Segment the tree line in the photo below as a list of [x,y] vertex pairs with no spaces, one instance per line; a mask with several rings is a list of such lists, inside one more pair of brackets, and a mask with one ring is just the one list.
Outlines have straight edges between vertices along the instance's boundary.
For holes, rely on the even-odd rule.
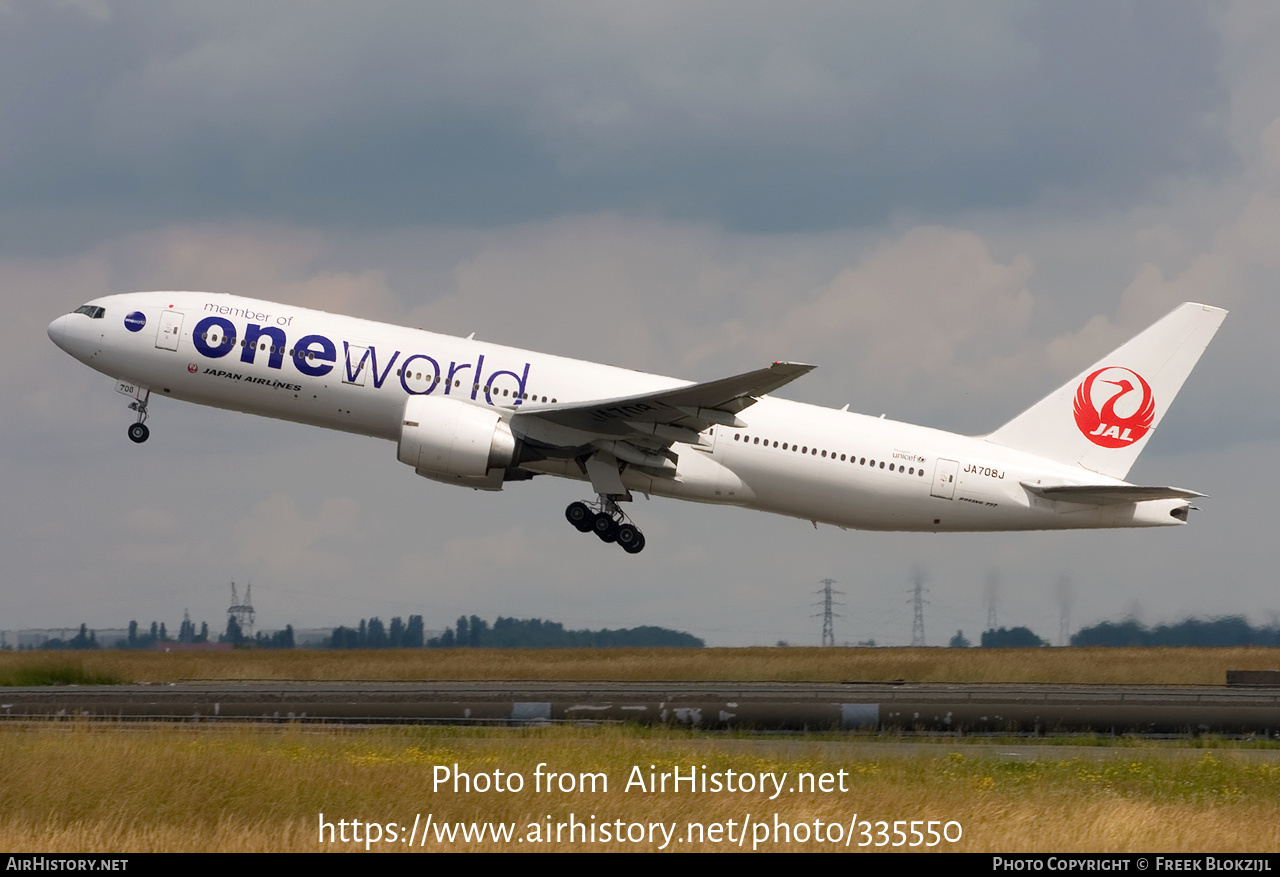
[[1206,647],[1255,646],[1280,647],[1280,625],[1254,627],[1242,616],[1228,616],[1210,619],[1185,619],[1177,623],[1160,625],[1149,628],[1132,619],[1115,622],[1104,622],[1082,629],[1070,638],[1071,646],[1199,646]]
[[424,632],[423,617],[419,615],[410,615],[407,623],[397,616],[392,618],[388,628],[379,618],[361,619],[358,626],[354,628],[342,626],[335,628],[328,644],[332,648],[342,649],[381,648],[422,648],[424,644]]
[[[475,615],[461,617],[440,635],[427,639],[423,615],[411,615],[405,620],[397,615],[387,625],[378,617],[362,619],[354,626],[336,626],[322,647],[341,649],[426,648],[564,648],[655,647],[704,648],[704,641],[687,633],[655,626],[643,626],[625,629],[567,630],[562,623],[537,618],[523,619],[499,616],[492,625]],[[293,625],[272,633],[258,632],[251,638],[244,633],[234,616],[228,616],[225,632],[212,634],[206,621],[197,626],[185,617],[176,636],[170,634],[165,623],[152,621],[149,628],[142,628],[135,619],[129,622],[126,638],[103,644],[82,623],[78,635],[69,639],[50,638],[36,648],[47,649],[91,649],[108,648],[145,650],[164,647],[164,643],[227,643],[246,648],[291,649],[296,647]]]
[[337,627],[328,643],[331,648],[353,649],[366,648],[427,648],[431,649],[480,648],[512,649],[521,648],[561,648],[660,647],[703,648],[704,641],[687,633],[654,626],[612,630],[566,630],[561,623],[538,618],[526,619],[499,616],[492,625],[475,615],[459,617],[454,625],[438,636],[425,639],[422,615],[412,615],[406,624],[398,617],[392,619],[388,627],[379,618],[361,619],[357,627]]
[[614,630],[566,630],[562,624],[537,618],[521,619],[499,616],[491,627],[485,620],[474,615],[459,617],[452,628],[426,642],[428,648],[587,648],[640,647],[703,648],[706,644],[703,640],[688,633],[655,626],[645,626]]
[[[1243,616],[1227,616],[1209,619],[1188,618],[1178,622],[1148,627],[1131,618],[1120,621],[1105,621],[1083,628],[1070,637],[1069,645],[1076,647],[1239,647],[1250,646],[1273,647],[1280,646],[1280,625],[1254,627]],[[1002,628],[983,631],[979,645],[984,648],[1048,646],[1048,642],[1026,627]],[[950,641],[950,647],[968,647],[972,645],[960,630]]]
[[164,622],[151,622],[149,629],[142,629],[136,620],[131,620],[128,625],[126,637],[109,643],[99,643],[95,631],[89,631],[83,622],[76,636],[68,639],[56,638],[47,639],[35,648],[51,650],[73,650],[106,648],[146,650],[162,646],[166,643],[198,643],[218,642],[272,649],[295,647],[294,631],[292,625],[286,625],[285,629],[269,633],[259,631],[252,637],[246,636],[234,616],[229,616],[226,631],[211,638],[208,622],[202,622],[198,630],[190,618],[183,618],[177,636],[171,636]]

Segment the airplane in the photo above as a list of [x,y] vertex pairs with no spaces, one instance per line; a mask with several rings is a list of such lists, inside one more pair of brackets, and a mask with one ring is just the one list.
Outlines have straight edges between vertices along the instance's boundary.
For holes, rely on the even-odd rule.
[[730,377],[694,383],[674,378],[345,316],[227,294],[161,291],[102,296],[51,322],[47,332],[57,347],[115,380],[137,414],[127,433],[136,444],[147,441],[150,401],[159,396],[395,441],[398,459],[427,479],[488,491],[545,474],[588,482],[595,497],[567,506],[568,523],[634,555],[645,547],[645,536],[620,506],[636,493],[759,510],[848,529],[944,532],[1179,526],[1202,494],[1184,488],[1130,484],[1124,478],[1225,317],[1226,310],[1196,303],[1184,304],[987,436],[970,436],[776,398],[771,394],[815,368],[786,361]]

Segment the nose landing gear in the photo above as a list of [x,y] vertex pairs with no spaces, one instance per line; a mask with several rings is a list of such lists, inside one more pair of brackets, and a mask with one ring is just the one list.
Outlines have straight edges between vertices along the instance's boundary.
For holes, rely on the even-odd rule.
[[638,553],[645,547],[645,539],[642,532],[632,524],[613,499],[601,493],[595,503],[576,502],[569,505],[565,510],[566,519],[581,532],[594,532],[600,540],[606,543],[616,543],[630,554]]
[[137,421],[128,427],[128,438],[135,443],[144,443],[149,437],[149,429],[145,424],[148,414],[147,404],[149,399],[150,390],[139,389],[134,401],[129,404],[129,409],[137,412]]

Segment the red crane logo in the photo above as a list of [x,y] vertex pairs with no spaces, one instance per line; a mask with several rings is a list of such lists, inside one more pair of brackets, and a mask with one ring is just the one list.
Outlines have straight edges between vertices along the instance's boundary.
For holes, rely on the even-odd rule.
[[[1134,371],[1123,367],[1112,366],[1093,371],[1078,387],[1074,407],[1074,414],[1077,425],[1086,438],[1101,447],[1112,448],[1126,447],[1143,438],[1149,430],[1154,419],[1155,405],[1152,391],[1148,383]],[[1095,384],[1117,386],[1119,391],[1106,396],[1106,389],[1100,386],[1101,408],[1094,394]],[[1105,372],[1108,376],[1098,380]],[[1118,403],[1122,411],[1117,412]],[[1136,380],[1136,386],[1130,378]]]

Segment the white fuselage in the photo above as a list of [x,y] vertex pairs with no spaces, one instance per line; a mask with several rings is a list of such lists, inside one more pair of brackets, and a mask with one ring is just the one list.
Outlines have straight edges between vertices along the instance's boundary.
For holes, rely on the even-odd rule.
[[[192,292],[155,292],[108,296],[89,302],[105,314],[72,313],[56,319],[48,331],[54,342],[92,368],[159,396],[398,441],[406,400],[414,395],[440,396],[495,409],[503,419],[560,405],[628,396],[687,385],[678,379],[237,296]],[[626,488],[648,494],[756,509],[844,527],[876,530],[981,531],[1172,525],[1184,524],[1186,500],[1170,499],[1104,504],[1070,503],[1039,498],[1024,485],[1121,483],[1125,482],[973,437],[764,396],[739,415],[745,426],[712,426],[697,444],[678,444],[675,477],[661,477],[631,466],[621,471]],[[520,464],[524,470],[584,480],[584,470],[570,454]]]

